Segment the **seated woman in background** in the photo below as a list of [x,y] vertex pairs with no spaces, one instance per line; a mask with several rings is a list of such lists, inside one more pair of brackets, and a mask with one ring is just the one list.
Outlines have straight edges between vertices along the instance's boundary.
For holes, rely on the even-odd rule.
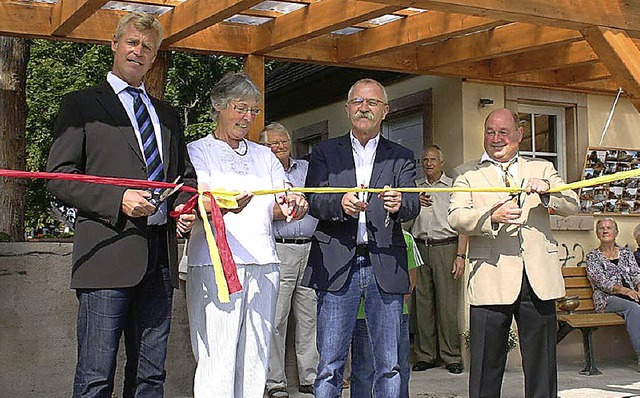
[[638,224],[634,229],[633,233],[633,237],[636,242],[638,246],[635,252],[634,253],[636,260],[636,261],[640,266],[640,224]]
[[615,242],[618,232],[618,227],[614,219],[608,218],[602,218],[596,224],[596,235],[600,242],[600,246],[590,251],[586,256],[587,265],[586,270],[593,289],[593,299],[596,312],[615,312],[625,319],[627,332],[638,359],[638,371],[640,371],[640,296],[638,289],[640,285],[640,271],[634,255],[629,249],[617,246]]

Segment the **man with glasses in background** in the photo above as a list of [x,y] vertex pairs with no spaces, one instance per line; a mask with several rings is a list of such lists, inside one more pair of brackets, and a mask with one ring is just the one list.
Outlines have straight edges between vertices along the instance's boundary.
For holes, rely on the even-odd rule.
[[311,242],[311,252],[302,284],[316,289],[318,302],[317,341],[319,356],[318,372],[315,384],[315,396],[321,398],[333,398],[341,396],[343,370],[354,330],[360,301],[364,300],[365,319],[369,333],[375,372],[372,386],[376,397],[397,398],[400,393],[401,380],[399,372],[398,345],[402,337],[400,327],[404,294],[409,293],[409,283],[406,247],[400,224],[418,216],[420,206],[417,194],[401,193],[393,188],[415,187],[416,172],[413,152],[380,136],[381,124],[389,110],[386,91],[380,83],[371,79],[363,79],[356,82],[349,91],[345,110],[351,123],[351,131],[345,135],[317,144],[312,151],[306,183],[307,187],[370,187],[383,189],[377,194],[349,192],[308,194],[309,213],[320,220]]
[[[300,285],[306,267],[311,245],[311,238],[318,220],[308,214],[301,219],[289,222],[283,221],[274,221],[273,226],[276,244],[276,250],[280,263],[280,285],[277,301],[267,379],[268,398],[288,397],[285,369],[285,348],[289,314],[292,313],[295,320],[295,343],[299,385],[298,389],[300,393],[313,394],[313,384],[315,380],[318,357],[316,345],[316,296],[313,289]],[[291,158],[291,143],[290,134],[284,126],[275,122],[265,126],[260,135],[260,143],[269,147],[283,165],[288,182],[295,186],[304,186],[308,168],[308,161]]]

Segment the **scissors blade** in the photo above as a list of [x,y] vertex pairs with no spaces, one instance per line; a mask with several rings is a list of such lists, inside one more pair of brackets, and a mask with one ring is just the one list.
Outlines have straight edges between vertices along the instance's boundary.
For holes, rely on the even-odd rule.
[[175,193],[180,190],[180,189],[184,184],[185,183],[181,183],[170,189],[165,189],[162,193],[159,198],[160,202],[162,202]]

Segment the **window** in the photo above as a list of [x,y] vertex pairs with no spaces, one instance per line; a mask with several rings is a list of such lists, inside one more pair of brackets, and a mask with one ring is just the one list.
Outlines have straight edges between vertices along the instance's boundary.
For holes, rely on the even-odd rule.
[[427,89],[399,98],[389,101],[390,110],[382,124],[381,129],[382,136],[392,141],[411,149],[414,153],[416,165],[417,178],[422,178],[424,175],[421,165],[423,149],[425,146],[432,143],[432,89]]
[[522,141],[520,145],[520,153],[525,156],[544,159],[553,163],[561,176],[566,180],[566,165],[564,153],[566,147],[564,142],[565,136],[565,108],[545,106],[518,104],[518,115],[524,131]]
[[308,159],[314,145],[322,141],[327,140],[328,136],[328,119],[320,122],[313,124],[291,131],[292,147],[292,156],[295,158]]

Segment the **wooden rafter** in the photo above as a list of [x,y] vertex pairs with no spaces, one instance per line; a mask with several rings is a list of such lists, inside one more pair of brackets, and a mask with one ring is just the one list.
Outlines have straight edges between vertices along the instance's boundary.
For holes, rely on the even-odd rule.
[[420,8],[434,10],[484,16],[489,18],[532,23],[569,29],[580,30],[589,26],[598,25],[621,29],[634,32],[633,36],[640,35],[640,2],[624,0],[536,0],[516,1],[494,0],[367,0],[386,4]]
[[593,63],[558,69],[556,72],[557,76],[557,80],[559,84],[573,84],[593,81],[597,81],[611,78],[611,74],[603,63]]
[[259,54],[265,54],[280,48],[286,47],[298,42],[305,41],[311,38],[329,33],[333,31],[348,27],[354,24],[396,11],[403,7],[385,6],[373,3],[361,2],[354,0],[323,0],[323,1],[310,4],[306,7],[282,16],[262,25],[255,27],[252,37],[252,53]]
[[435,11],[429,11],[388,23],[382,26],[346,36],[338,40],[338,55],[340,60],[354,60],[409,46],[413,46],[432,41],[446,40],[455,36],[466,34],[473,31],[487,29],[506,24],[503,22],[481,17],[476,17],[457,14],[451,14]]
[[460,62],[478,61],[504,55],[515,54],[540,48],[554,44],[576,41],[583,39],[579,32],[568,30],[522,23],[515,23],[476,33],[454,38],[443,42],[438,42],[424,46],[419,49],[419,65],[421,69],[427,70]]
[[175,8],[171,11],[160,16],[160,21],[165,28],[164,46],[169,46],[174,43],[197,32],[214,25],[263,1],[261,0],[218,0],[214,1],[206,0],[188,0]]
[[[278,0],[305,6],[290,13],[251,9],[264,0],[130,0],[129,3],[167,7],[168,11],[159,17],[166,31],[162,49],[246,56],[347,67],[458,77],[472,81],[608,93],[620,84],[635,103],[640,101],[638,64],[640,57],[640,0],[529,0],[522,2],[499,0]],[[0,35],[55,39],[108,44],[117,21],[126,11],[102,8],[108,0],[58,0],[55,4],[22,0],[0,0]],[[233,15],[271,18],[269,22],[259,25],[224,22]],[[399,19],[382,25],[370,20],[388,14],[396,15]],[[331,32],[349,27],[359,27],[365,30],[349,35],[338,35]]]
[[621,87],[630,98],[637,110],[640,111],[640,50],[625,31],[607,28],[598,26],[599,27],[590,27],[582,31],[583,35],[594,50],[611,73],[615,83]]
[[67,36],[82,23],[86,21],[89,17],[103,6],[109,0],[60,0],[51,8],[51,35],[56,36]]
[[593,51],[587,42],[583,41],[555,45],[536,50],[503,57],[494,58],[491,62],[491,67],[492,75],[498,77],[507,75],[518,74],[537,71],[558,69],[567,66],[594,63],[598,61],[598,57]]

